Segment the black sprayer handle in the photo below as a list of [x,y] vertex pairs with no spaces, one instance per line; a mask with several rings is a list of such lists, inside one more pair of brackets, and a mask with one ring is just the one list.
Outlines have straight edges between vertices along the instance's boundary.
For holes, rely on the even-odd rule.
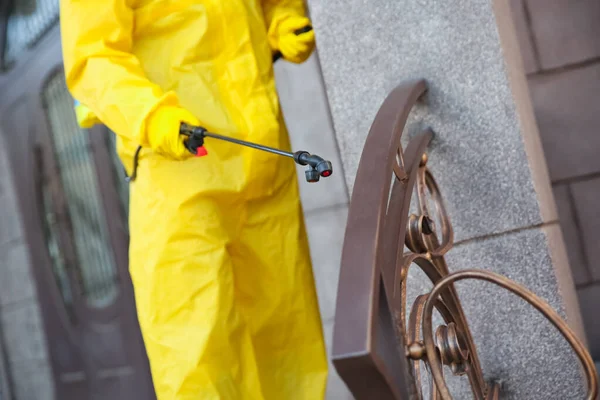
[[204,139],[206,136],[206,129],[182,123],[180,126],[180,134],[187,137],[184,142],[186,148],[193,154],[199,157],[207,154],[207,153],[204,147]]
[[[302,28],[298,29],[294,31],[295,35],[299,35],[312,31],[313,27],[309,25]],[[277,51],[273,56],[273,63],[277,61],[282,57],[282,53],[279,51]]]
[[205,138],[213,138],[248,147],[291,158],[298,164],[304,166],[308,166],[305,174],[307,182],[318,182],[321,176],[325,178],[332,175],[333,171],[332,163],[318,156],[305,151],[298,151],[293,153],[278,149],[209,132],[205,128],[182,123],[180,129],[180,134],[186,136],[185,143],[186,148],[193,154],[197,156],[206,156],[207,152],[204,147],[204,142]]

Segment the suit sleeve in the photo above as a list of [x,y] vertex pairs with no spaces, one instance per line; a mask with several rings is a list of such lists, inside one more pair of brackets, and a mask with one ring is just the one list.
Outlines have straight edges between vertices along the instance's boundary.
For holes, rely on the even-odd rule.
[[75,98],[83,103],[97,115],[99,119],[118,135],[144,146],[148,146],[147,125],[153,114],[166,107],[178,106],[178,101],[174,92],[164,93],[161,88],[146,77],[139,61],[131,52],[132,46],[133,12],[124,0],[60,0],[62,45],[66,82],[69,90]]

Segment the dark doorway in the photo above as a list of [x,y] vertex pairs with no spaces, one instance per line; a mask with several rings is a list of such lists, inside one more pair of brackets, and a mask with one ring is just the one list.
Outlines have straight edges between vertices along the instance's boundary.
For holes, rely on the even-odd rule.
[[72,100],[65,86],[59,29],[56,18],[49,18],[48,26],[25,46],[17,50],[8,43],[5,47],[7,18],[0,18],[0,48],[10,49],[10,59],[3,60],[4,68],[0,75],[0,128],[6,145],[37,287],[58,398],[62,400],[76,399],[145,400],[155,399],[147,358],[138,325],[131,281],[128,270],[127,189],[121,167],[114,153],[114,134],[102,127],[86,131],[77,126]]

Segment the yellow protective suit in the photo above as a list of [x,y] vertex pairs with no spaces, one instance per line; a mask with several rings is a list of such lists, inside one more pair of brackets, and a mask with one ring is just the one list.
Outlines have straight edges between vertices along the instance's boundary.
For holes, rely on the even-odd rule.
[[[305,16],[302,0],[61,0],[61,24],[66,80],[71,93],[117,135],[117,152],[131,175],[134,151],[142,145],[137,176],[130,189],[130,268],[141,327],[159,400],[237,399],[250,400],[323,399],[327,374],[326,355],[299,195],[294,163],[285,158],[221,141],[206,139],[207,157],[194,158],[172,153],[180,151],[174,116],[194,120],[211,131],[288,150],[289,142],[276,95],[271,56],[277,49],[294,62],[304,61],[312,49],[304,45],[289,45],[289,30]],[[154,148],[172,149],[162,154]]]

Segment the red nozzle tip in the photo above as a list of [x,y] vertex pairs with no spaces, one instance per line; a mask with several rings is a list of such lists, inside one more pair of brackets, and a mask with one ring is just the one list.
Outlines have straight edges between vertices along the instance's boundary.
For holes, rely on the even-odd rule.
[[196,151],[196,156],[199,157],[206,156],[208,153],[205,147],[203,146],[199,147],[198,147]]
[[324,177],[329,177],[331,175],[331,171],[327,170],[323,172],[322,175]]

